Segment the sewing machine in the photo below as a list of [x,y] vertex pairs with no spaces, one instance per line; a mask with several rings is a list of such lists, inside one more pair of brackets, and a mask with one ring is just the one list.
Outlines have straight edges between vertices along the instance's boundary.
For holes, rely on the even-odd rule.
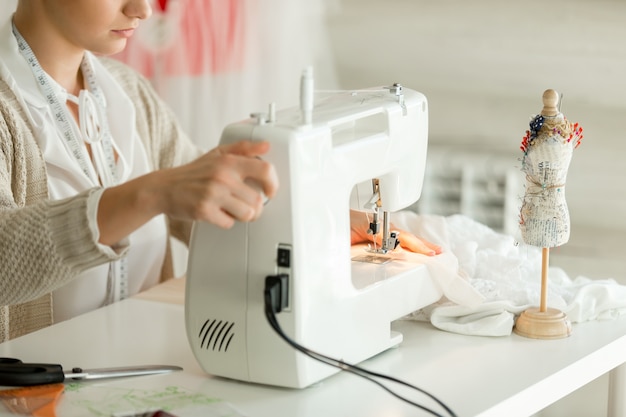
[[[398,85],[355,91],[343,91],[313,95],[311,74],[306,70],[302,77],[300,106],[278,111],[271,104],[267,114],[253,114],[250,119],[227,126],[223,132],[221,144],[246,139],[271,141],[271,151],[263,157],[275,165],[280,181],[279,193],[265,205],[261,218],[253,222],[237,224],[229,231],[204,223],[195,223],[192,235],[187,273],[185,312],[187,335],[194,355],[207,373],[243,381],[290,387],[307,387],[339,370],[306,357],[277,336],[264,317],[264,282],[268,275],[285,274],[288,281],[287,306],[277,317],[284,332],[303,346],[350,363],[358,363],[400,343],[403,335],[390,331],[391,322],[438,300],[441,296],[423,264],[394,259],[394,248],[402,237],[390,229],[388,213],[408,207],[420,198],[427,148],[428,115],[426,98],[421,94]],[[362,211],[368,215],[372,234],[383,235],[380,244],[351,247],[349,209]]]

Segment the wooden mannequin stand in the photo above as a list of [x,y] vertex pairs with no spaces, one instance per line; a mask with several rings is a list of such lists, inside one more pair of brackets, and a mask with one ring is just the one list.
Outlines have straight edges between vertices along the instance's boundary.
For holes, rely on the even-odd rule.
[[582,137],[582,129],[576,124],[570,124],[560,112],[558,107],[559,97],[556,91],[549,89],[542,94],[543,108],[540,114],[533,118],[522,142],[524,156],[522,170],[526,173],[527,189],[520,213],[520,224],[524,240],[527,244],[542,248],[541,293],[540,306],[527,309],[516,320],[514,332],[525,337],[540,339],[557,339],[567,337],[571,334],[571,324],[566,315],[557,309],[547,307],[549,248],[563,245],[569,238],[569,215],[564,196],[566,175],[573,150],[578,146]]
[[571,324],[567,317],[564,313],[557,309],[547,307],[548,268],[549,260],[549,248],[542,248],[542,268],[541,291],[540,306],[527,309],[517,318],[515,325],[514,332],[522,336],[538,339],[558,339],[568,337],[571,333]]

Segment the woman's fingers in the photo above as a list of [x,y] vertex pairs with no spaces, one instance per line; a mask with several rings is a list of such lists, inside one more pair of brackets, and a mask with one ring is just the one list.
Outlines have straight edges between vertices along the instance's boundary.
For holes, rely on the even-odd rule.
[[247,222],[257,219],[261,214],[266,197],[271,198],[276,194],[278,187],[278,180],[273,164],[258,158],[269,150],[269,143],[244,141],[218,147],[189,164],[170,170],[163,176],[164,212],[175,217],[209,222],[228,229],[237,221]]
[[433,256],[441,253],[442,249],[440,246],[428,241],[419,238],[412,233],[407,231],[400,231],[400,244],[403,248],[413,252],[418,253],[424,254],[429,256]]
[[246,141],[248,140],[220,146],[209,152],[220,155],[229,154],[250,158],[245,165],[241,167],[243,177],[245,182],[254,187],[268,198],[273,198],[278,188],[278,177],[273,165],[260,158],[269,151],[270,145],[268,141]]
[[[354,210],[350,210],[351,240],[352,244],[367,242],[372,242],[373,238],[377,240],[377,244],[380,245],[382,240],[381,232],[374,236],[367,233],[369,226],[369,218],[365,213]],[[443,248],[433,243],[419,238],[414,234],[408,231],[400,230],[391,225],[391,230],[398,230],[400,234],[399,238],[400,242],[400,246],[407,250],[417,253],[433,256],[441,253]]]

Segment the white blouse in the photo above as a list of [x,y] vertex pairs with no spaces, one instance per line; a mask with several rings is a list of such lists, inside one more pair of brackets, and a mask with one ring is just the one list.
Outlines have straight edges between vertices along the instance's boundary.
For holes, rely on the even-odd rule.
[[[72,154],[53,119],[50,107],[45,100],[26,61],[19,51],[9,23],[1,28],[0,38],[6,59],[0,63],[0,76],[7,81],[24,107],[32,125],[47,166],[49,194],[51,199],[61,199],[73,196],[87,189],[101,186],[93,179],[86,175]],[[103,93],[107,104],[106,110],[114,148],[118,156],[116,169],[120,183],[142,175],[151,171],[145,149],[135,128],[135,111],[131,101],[116,81],[93,55],[88,52],[88,58],[92,62],[97,84]],[[132,295],[158,283],[165,254],[167,233],[165,219],[162,215],[154,218],[129,236],[130,245],[127,257],[128,285],[128,294]],[[54,321],[58,322],[100,307],[105,304],[109,295],[107,288],[109,264],[88,269],[70,283],[53,293]],[[65,103],[68,96],[66,91],[50,78],[51,83],[60,103]],[[75,133],[80,137],[79,128],[73,117],[69,117]]]

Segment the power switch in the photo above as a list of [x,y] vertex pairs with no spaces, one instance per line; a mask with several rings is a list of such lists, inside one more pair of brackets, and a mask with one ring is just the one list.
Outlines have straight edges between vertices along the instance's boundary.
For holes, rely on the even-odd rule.
[[290,268],[290,249],[282,246],[279,246],[277,250],[277,263],[278,267]]

